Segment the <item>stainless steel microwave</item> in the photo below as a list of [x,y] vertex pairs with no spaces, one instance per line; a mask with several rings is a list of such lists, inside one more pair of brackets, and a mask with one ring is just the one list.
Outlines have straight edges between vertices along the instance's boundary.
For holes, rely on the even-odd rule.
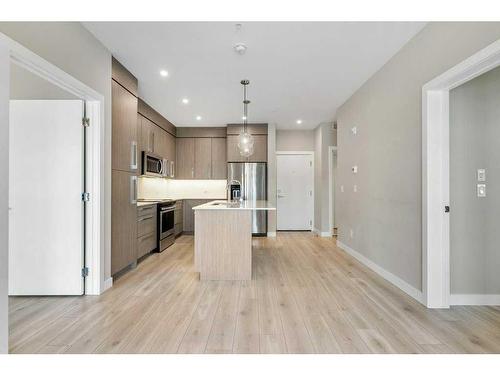
[[142,175],[154,177],[174,178],[174,162],[163,158],[160,156],[151,152],[143,151],[142,164]]

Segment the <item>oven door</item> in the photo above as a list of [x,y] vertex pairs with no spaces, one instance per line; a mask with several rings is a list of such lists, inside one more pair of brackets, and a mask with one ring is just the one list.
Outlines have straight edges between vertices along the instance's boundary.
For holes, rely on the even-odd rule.
[[160,209],[159,216],[160,217],[159,224],[159,251],[162,251],[174,243],[175,238],[174,231],[174,207],[166,207]]

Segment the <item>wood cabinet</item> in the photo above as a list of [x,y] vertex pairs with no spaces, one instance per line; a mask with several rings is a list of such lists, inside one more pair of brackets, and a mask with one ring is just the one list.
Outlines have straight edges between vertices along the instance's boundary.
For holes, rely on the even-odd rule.
[[227,179],[227,157],[226,142],[226,138],[211,138],[211,179]]
[[176,237],[183,233],[183,221],[184,220],[183,215],[183,201],[179,199],[176,203],[174,211],[174,234]]
[[176,151],[177,173],[176,178],[181,179],[225,179],[227,174],[226,149],[226,138],[197,137],[190,138],[177,138],[176,143]]
[[190,234],[194,233],[195,228],[194,227],[194,212],[192,208],[199,205],[212,201],[213,200],[199,199],[185,199],[183,207],[183,232]]
[[211,179],[211,169],[212,165],[211,160],[211,150],[212,138],[194,138],[194,179]]
[[195,146],[195,142],[194,138],[176,138],[176,179],[193,179],[194,177],[195,156],[194,151]]
[[149,253],[157,248],[157,205],[148,205],[148,206],[137,207],[137,258],[140,258]]
[[112,169],[130,172],[135,172],[139,166],[140,159],[138,147],[137,124],[137,98],[118,83],[113,80],[112,83]]
[[267,135],[252,135],[254,142],[254,152],[251,156],[247,158],[240,155],[239,150],[237,146],[238,142],[238,135],[227,135],[227,162],[267,162]]
[[137,213],[136,209],[137,185],[137,176],[133,173],[116,170],[112,170],[112,212],[111,229],[112,235],[111,242],[112,246],[111,259],[111,273],[115,274],[136,261],[137,259]]

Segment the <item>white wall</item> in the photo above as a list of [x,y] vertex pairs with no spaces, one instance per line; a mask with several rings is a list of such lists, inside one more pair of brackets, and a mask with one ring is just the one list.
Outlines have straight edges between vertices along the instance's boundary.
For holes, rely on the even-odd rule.
[[[406,45],[339,108],[337,113],[338,131],[338,186],[344,185],[345,193],[337,192],[337,216],[339,227],[339,240],[360,253],[365,257],[421,291],[422,285],[422,238],[421,166],[422,150],[421,109],[422,85],[486,46],[500,38],[500,23],[430,23]],[[355,125],[359,133],[354,137],[349,130]],[[358,174],[353,174],[350,169],[354,165],[358,165]],[[354,184],[358,184],[358,192],[354,194],[352,190]],[[349,231],[352,227],[355,238],[350,238]]]
[[105,99],[105,116],[104,139],[102,145],[103,165],[101,166],[104,173],[101,189],[104,193],[102,197],[103,215],[102,223],[103,227],[102,246],[105,252],[105,278],[111,277],[111,240],[110,236],[111,230],[111,54],[98,40],[79,23],[75,22],[0,22],[0,31],[66,72],[103,95]]
[[0,354],[8,352],[8,198],[9,176],[9,154],[8,150],[9,134],[9,83],[10,75],[9,71],[10,63],[9,51],[7,46],[0,41]]

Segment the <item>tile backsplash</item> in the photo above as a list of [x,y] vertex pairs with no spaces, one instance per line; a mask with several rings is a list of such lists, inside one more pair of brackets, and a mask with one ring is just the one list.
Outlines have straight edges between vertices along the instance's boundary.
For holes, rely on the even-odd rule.
[[173,180],[158,178],[140,177],[138,187],[138,198],[143,199],[226,199],[226,190],[227,180]]

